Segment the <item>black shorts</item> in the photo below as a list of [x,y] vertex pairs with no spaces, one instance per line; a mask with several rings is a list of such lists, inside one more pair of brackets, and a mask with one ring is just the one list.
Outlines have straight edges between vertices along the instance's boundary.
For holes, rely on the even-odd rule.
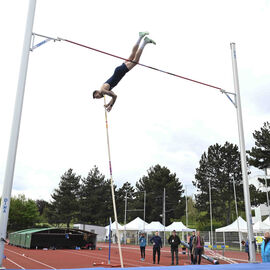
[[129,70],[125,64],[124,62],[122,65],[117,67],[114,72],[114,74],[104,83],[108,83],[110,86],[110,90],[114,88],[120,81],[125,75]]

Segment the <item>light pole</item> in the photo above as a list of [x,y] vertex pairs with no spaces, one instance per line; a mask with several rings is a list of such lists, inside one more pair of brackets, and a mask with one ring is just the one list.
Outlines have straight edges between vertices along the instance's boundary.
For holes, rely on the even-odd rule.
[[233,175],[233,184],[234,196],[235,204],[235,208],[237,219],[237,225],[238,229],[239,241],[240,250],[242,251],[242,243],[241,245],[242,238],[239,226],[239,218],[238,220],[239,216],[238,211],[237,200],[236,191],[235,184],[235,180]]
[[210,216],[211,232],[211,237],[210,242],[213,249],[213,232],[212,217],[212,205],[211,190],[211,183],[209,179],[209,196],[210,212]]
[[144,219],[143,232],[145,232],[145,223],[146,209],[146,191],[144,191]]
[[187,185],[185,186],[186,188],[186,227],[188,227],[188,204],[187,191]]
[[165,242],[166,238],[165,234],[166,218],[165,214],[166,210],[165,211],[166,207],[166,201],[165,203],[166,199],[165,201],[166,195],[166,190],[164,187],[163,198],[163,219],[164,233],[164,245],[165,247]]
[[127,210],[127,193],[126,191],[125,202],[125,206],[124,221],[124,229],[125,241],[125,245],[126,243],[126,224]]
[[[145,224],[146,208],[146,191],[142,191],[140,192],[143,192],[144,194],[144,205],[143,209],[133,209],[127,210],[127,206],[128,200],[127,202],[128,197],[127,199],[127,194],[130,192],[126,191],[125,202],[124,219],[124,228],[125,242],[126,245],[126,226],[127,216],[127,212],[134,212],[141,211],[145,212],[143,214],[144,223],[143,224],[143,230],[145,233]],[[139,193],[140,191],[138,192],[136,193]],[[131,192],[130,194],[132,194]]]

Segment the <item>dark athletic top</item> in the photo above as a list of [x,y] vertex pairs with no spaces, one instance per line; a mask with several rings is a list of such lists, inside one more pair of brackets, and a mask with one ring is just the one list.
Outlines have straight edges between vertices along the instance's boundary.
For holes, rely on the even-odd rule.
[[153,236],[150,240],[150,241],[152,244],[155,243],[155,245],[153,245],[153,248],[162,248],[162,241],[160,237],[161,236],[155,236],[157,235]]
[[129,70],[125,64],[124,62],[122,65],[117,67],[114,72],[114,74],[104,83],[108,83],[110,86],[110,90],[111,90],[116,86]]

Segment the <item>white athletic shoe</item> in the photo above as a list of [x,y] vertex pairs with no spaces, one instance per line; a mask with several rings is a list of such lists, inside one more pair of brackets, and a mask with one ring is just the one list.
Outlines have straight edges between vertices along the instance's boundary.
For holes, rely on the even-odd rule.
[[144,40],[145,43],[151,43],[155,45],[156,45],[156,42],[153,40],[147,37],[145,37]]
[[142,37],[147,36],[145,35],[149,35],[149,32],[147,31],[145,32],[139,32],[139,36]]

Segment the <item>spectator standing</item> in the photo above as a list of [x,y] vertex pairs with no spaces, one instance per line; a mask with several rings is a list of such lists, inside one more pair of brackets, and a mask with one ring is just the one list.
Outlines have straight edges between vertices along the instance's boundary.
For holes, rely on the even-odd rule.
[[[195,255],[194,264],[200,264],[201,262],[201,256],[204,252],[204,241],[203,237],[200,236],[200,231],[197,231],[197,233],[195,237],[193,239],[192,244],[193,248],[192,253]],[[199,258],[197,261],[198,256]]]
[[146,234],[142,233],[140,238],[139,239],[140,247],[141,257],[141,261],[144,261],[145,259],[145,254],[146,240],[145,235]]
[[[246,242],[243,241],[241,242],[244,242],[245,250],[245,251],[248,255],[248,261],[250,261],[250,257],[249,246],[249,241],[247,238]],[[254,237],[254,243],[255,253],[257,248],[256,244],[256,240]]]
[[162,247],[162,241],[159,235],[159,233],[157,230],[155,233],[155,236],[150,239],[150,241],[153,245],[153,264],[155,264],[156,255],[156,253],[158,258],[157,262],[159,265],[160,260],[160,250]]
[[194,260],[194,256],[192,252],[192,248],[193,246],[192,242],[195,237],[195,231],[193,231],[191,236],[189,240],[189,244],[188,242],[189,246],[189,247],[191,258],[191,264],[195,264]]
[[176,232],[177,231],[173,230],[172,235],[169,237],[168,242],[171,246],[171,251],[172,261],[171,265],[174,265],[174,253],[175,255],[176,261],[176,265],[178,265],[178,247],[180,243],[181,242],[179,237],[178,236],[177,234],[176,236]]
[[270,234],[269,232],[265,232],[264,237],[264,239],[261,246],[261,253],[262,261],[263,263],[270,262]]

